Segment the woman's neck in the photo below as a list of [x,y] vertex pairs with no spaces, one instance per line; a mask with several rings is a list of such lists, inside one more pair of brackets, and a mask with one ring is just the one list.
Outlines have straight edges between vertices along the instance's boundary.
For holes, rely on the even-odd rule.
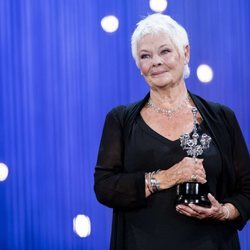
[[162,108],[172,108],[179,105],[187,96],[187,89],[185,83],[185,82],[182,83],[177,85],[173,87],[171,87],[164,89],[150,89],[150,98],[152,102],[156,105],[161,107]]

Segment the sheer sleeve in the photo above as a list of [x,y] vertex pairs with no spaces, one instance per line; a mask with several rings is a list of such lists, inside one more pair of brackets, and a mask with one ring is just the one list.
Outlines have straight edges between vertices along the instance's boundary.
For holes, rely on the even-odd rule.
[[233,164],[235,169],[236,177],[236,188],[235,192],[233,196],[226,199],[222,202],[228,202],[233,204],[238,210],[240,214],[240,218],[235,221],[236,227],[241,230],[245,224],[250,217],[250,163],[249,152],[238,123],[236,117],[232,111],[227,111],[223,113],[225,115],[229,125],[230,125],[230,129],[233,146]]
[[108,113],[104,126],[98,154],[97,164],[95,168],[94,181],[94,188],[98,201],[107,206],[114,208],[130,209],[142,206],[144,206],[146,201],[145,194],[144,172],[126,173],[125,174],[123,166],[124,146],[124,126],[121,117],[124,111],[125,106],[119,106]]

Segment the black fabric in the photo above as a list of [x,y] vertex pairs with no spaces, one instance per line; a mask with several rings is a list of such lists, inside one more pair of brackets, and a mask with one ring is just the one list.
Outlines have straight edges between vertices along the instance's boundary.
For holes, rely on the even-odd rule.
[[[186,156],[177,141],[169,141],[152,130],[145,124],[140,116],[140,111],[148,99],[148,94],[141,102],[128,106],[120,106],[114,109],[107,115],[102,136],[95,173],[95,191],[98,200],[105,205],[113,208],[113,218],[111,244],[111,249],[141,249],[145,250],[156,249],[208,249],[239,249],[237,231],[244,226],[250,215],[250,168],[249,153],[234,114],[230,109],[219,104],[209,103],[197,96],[190,94],[203,119],[203,128],[212,138],[213,142],[211,149],[207,151],[206,169],[209,176],[209,183],[211,191],[220,202],[229,202],[235,205],[241,215],[239,219],[231,222],[223,222],[198,220],[180,215],[175,210],[173,203],[175,196],[175,187],[153,195],[145,199],[144,172],[160,169],[166,169]],[[216,164],[215,168],[211,167],[214,158]],[[191,237],[193,232],[196,237]]]

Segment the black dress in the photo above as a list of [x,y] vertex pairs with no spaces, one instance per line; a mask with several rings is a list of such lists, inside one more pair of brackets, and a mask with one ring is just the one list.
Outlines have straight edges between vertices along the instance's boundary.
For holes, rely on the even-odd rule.
[[140,115],[140,111],[147,101],[148,96],[142,101],[128,107],[120,106],[112,110],[107,116],[100,145],[95,173],[95,192],[98,200],[105,205],[113,208],[113,218],[110,250],[160,250],[164,249],[171,250],[191,250],[195,249],[200,250],[240,250],[237,229],[242,229],[250,215],[250,164],[248,151],[237,122],[232,112],[224,107],[206,102],[198,97],[190,95],[203,118],[201,129],[212,137],[212,142],[210,148],[204,152],[203,157],[210,191],[220,203],[230,202],[239,210],[240,216],[237,220],[224,222],[212,220],[200,220],[182,215],[176,212],[174,204],[176,187],[170,188],[145,198],[145,172],[154,171],[160,169],[166,169],[178,162],[186,156],[185,152],[180,146],[179,140],[173,141],[167,139],[155,132],[145,123]]

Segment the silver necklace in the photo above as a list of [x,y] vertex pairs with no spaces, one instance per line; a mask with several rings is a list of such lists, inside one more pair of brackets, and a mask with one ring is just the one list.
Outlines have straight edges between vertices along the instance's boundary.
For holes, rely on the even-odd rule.
[[147,105],[147,106],[155,111],[155,112],[160,113],[165,115],[169,118],[172,118],[173,115],[182,109],[186,106],[188,105],[190,97],[187,93],[184,99],[182,100],[178,106],[172,109],[168,109],[159,107],[152,102],[151,98],[148,100]]

